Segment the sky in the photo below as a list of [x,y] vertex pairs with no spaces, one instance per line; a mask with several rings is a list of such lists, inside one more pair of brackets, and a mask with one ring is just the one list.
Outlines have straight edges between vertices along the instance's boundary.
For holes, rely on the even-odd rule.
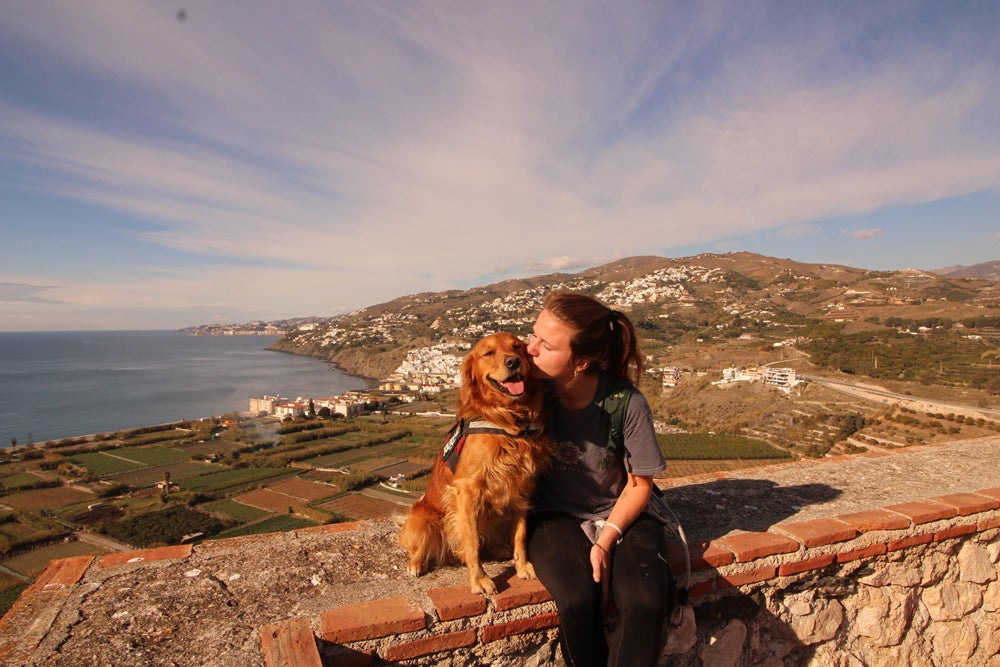
[[0,331],[159,329],[344,313],[412,293],[456,289],[556,271],[574,272],[635,254],[674,257],[743,250],[811,263],[834,263],[875,270],[969,265],[1000,259],[1000,2],[982,1],[563,1],[187,0],[180,2],[10,0],[0,13]]

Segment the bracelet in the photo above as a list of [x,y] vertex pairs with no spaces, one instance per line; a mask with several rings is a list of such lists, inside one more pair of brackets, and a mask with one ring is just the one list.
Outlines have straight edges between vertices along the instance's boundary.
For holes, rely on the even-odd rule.
[[594,542],[593,545],[597,547],[607,555],[610,555],[610,552],[597,542]]
[[600,522],[602,526],[607,526],[613,529],[618,533],[618,537],[615,543],[620,543],[624,535],[623,531],[620,527],[613,523],[607,520],[604,520]]

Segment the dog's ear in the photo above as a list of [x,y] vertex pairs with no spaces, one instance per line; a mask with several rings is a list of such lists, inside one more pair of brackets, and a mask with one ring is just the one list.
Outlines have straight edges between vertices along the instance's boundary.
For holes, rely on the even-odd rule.
[[470,405],[477,380],[474,370],[475,365],[474,350],[465,357],[460,372],[462,383],[460,395],[460,403],[464,405]]

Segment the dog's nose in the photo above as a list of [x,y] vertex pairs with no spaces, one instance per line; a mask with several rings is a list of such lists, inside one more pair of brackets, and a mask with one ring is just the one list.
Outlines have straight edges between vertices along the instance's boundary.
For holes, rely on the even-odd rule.
[[515,371],[520,370],[521,364],[522,363],[520,357],[516,356],[508,356],[505,360],[505,365],[508,370]]

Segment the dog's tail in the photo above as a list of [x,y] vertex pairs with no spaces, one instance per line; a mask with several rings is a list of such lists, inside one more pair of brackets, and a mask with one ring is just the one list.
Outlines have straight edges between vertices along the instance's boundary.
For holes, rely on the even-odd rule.
[[411,510],[400,532],[399,543],[409,554],[408,570],[413,576],[423,574],[437,566],[448,563],[454,560],[452,553],[444,534],[441,515],[418,500]]

